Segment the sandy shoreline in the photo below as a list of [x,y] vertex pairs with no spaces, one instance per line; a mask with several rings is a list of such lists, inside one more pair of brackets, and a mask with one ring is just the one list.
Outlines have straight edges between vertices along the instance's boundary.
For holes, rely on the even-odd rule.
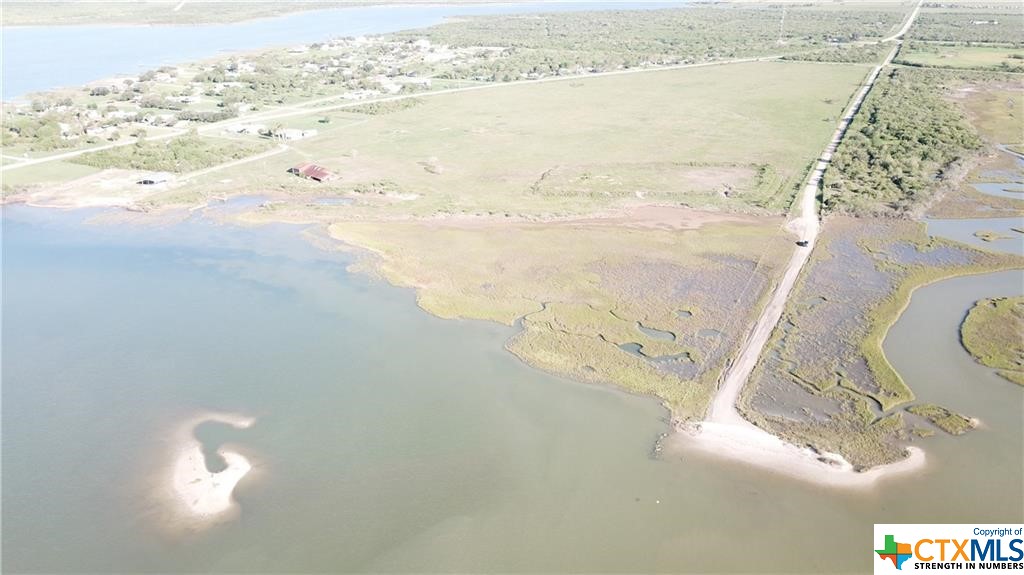
[[858,472],[848,461],[839,454],[819,452],[791,444],[749,423],[741,424],[703,421],[676,425],[683,436],[682,446],[686,449],[760,468],[773,473],[799,480],[826,486],[842,488],[870,488],[881,480],[923,469],[926,464],[925,452],[918,447],[907,447],[908,457],[898,462]]

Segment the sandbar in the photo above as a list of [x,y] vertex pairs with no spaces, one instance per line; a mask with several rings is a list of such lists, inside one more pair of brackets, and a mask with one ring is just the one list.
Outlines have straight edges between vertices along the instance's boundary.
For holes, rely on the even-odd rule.
[[208,422],[222,423],[238,429],[248,428],[255,422],[255,418],[229,413],[204,413],[186,421],[175,431],[174,438],[173,460],[168,480],[171,495],[169,503],[173,507],[174,524],[193,530],[203,528],[234,515],[239,507],[233,496],[235,486],[252,470],[252,464],[244,455],[223,446],[217,450],[227,466],[221,471],[212,472],[208,469],[200,441],[194,436],[197,425]]

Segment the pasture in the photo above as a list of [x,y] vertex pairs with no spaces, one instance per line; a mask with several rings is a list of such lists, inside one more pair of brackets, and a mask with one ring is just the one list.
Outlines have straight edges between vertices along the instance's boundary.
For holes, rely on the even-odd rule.
[[[330,117],[316,137],[288,143],[293,151],[229,175],[234,191],[243,183],[250,193],[306,193],[308,186],[285,173],[296,161],[313,161],[337,173],[340,180],[317,189],[336,195],[376,186],[415,200],[389,205],[388,210],[411,215],[511,213],[529,215],[582,214],[614,206],[657,203],[758,213],[782,213],[788,209],[800,181],[834,129],[836,119],[868,70],[866,66],[783,62],[755,62],[738,64],[564,80],[448,94],[418,96],[419,105],[371,116],[347,111],[316,112],[315,118]],[[231,191],[218,183],[224,174],[195,182],[202,192],[223,194]],[[281,120],[284,127],[307,125],[301,119]]]
[[999,69],[1014,66],[1024,66],[1024,49],[1020,48],[983,46],[955,45],[912,43],[900,55],[900,60],[905,63],[922,66],[977,69]]

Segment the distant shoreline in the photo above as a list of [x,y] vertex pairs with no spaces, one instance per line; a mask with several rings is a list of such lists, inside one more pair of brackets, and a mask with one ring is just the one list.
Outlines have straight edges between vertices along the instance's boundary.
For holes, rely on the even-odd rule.
[[[4,29],[95,27],[139,28],[160,26],[177,27],[239,24],[271,19],[308,12],[360,8],[401,8],[416,7],[431,8],[461,6],[493,6],[523,4],[627,4],[619,0],[609,1],[595,0],[475,0],[429,1],[405,0],[390,2],[383,0],[362,2],[358,1],[308,2],[301,1],[264,13],[256,13],[246,17],[246,13],[238,14],[231,9],[224,10],[207,17],[195,12],[186,14],[200,17],[192,19],[176,19],[169,16],[183,13],[172,11],[177,2],[167,2],[151,1],[131,8],[157,9],[167,7],[165,13],[150,21],[139,21],[130,14],[118,13],[122,18],[106,19],[107,13],[97,14],[77,21],[62,12],[60,3],[50,4],[49,9],[43,7],[47,4],[19,1],[5,3]],[[685,0],[644,0],[645,5],[663,3],[667,6],[689,3]],[[224,6],[235,4],[239,8],[272,3],[259,1],[223,2]],[[32,17],[18,13],[22,10],[32,13]],[[186,1],[183,10],[187,10],[190,4]],[[209,1],[199,4],[211,5]],[[8,25],[9,20],[15,21]],[[707,0],[693,0],[698,2]]]

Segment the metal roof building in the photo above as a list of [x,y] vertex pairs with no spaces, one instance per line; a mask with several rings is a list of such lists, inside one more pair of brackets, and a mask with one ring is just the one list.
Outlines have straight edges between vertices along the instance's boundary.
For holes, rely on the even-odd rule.
[[323,167],[312,163],[303,163],[289,169],[289,173],[314,180],[320,182],[328,181],[336,178],[337,175]]

